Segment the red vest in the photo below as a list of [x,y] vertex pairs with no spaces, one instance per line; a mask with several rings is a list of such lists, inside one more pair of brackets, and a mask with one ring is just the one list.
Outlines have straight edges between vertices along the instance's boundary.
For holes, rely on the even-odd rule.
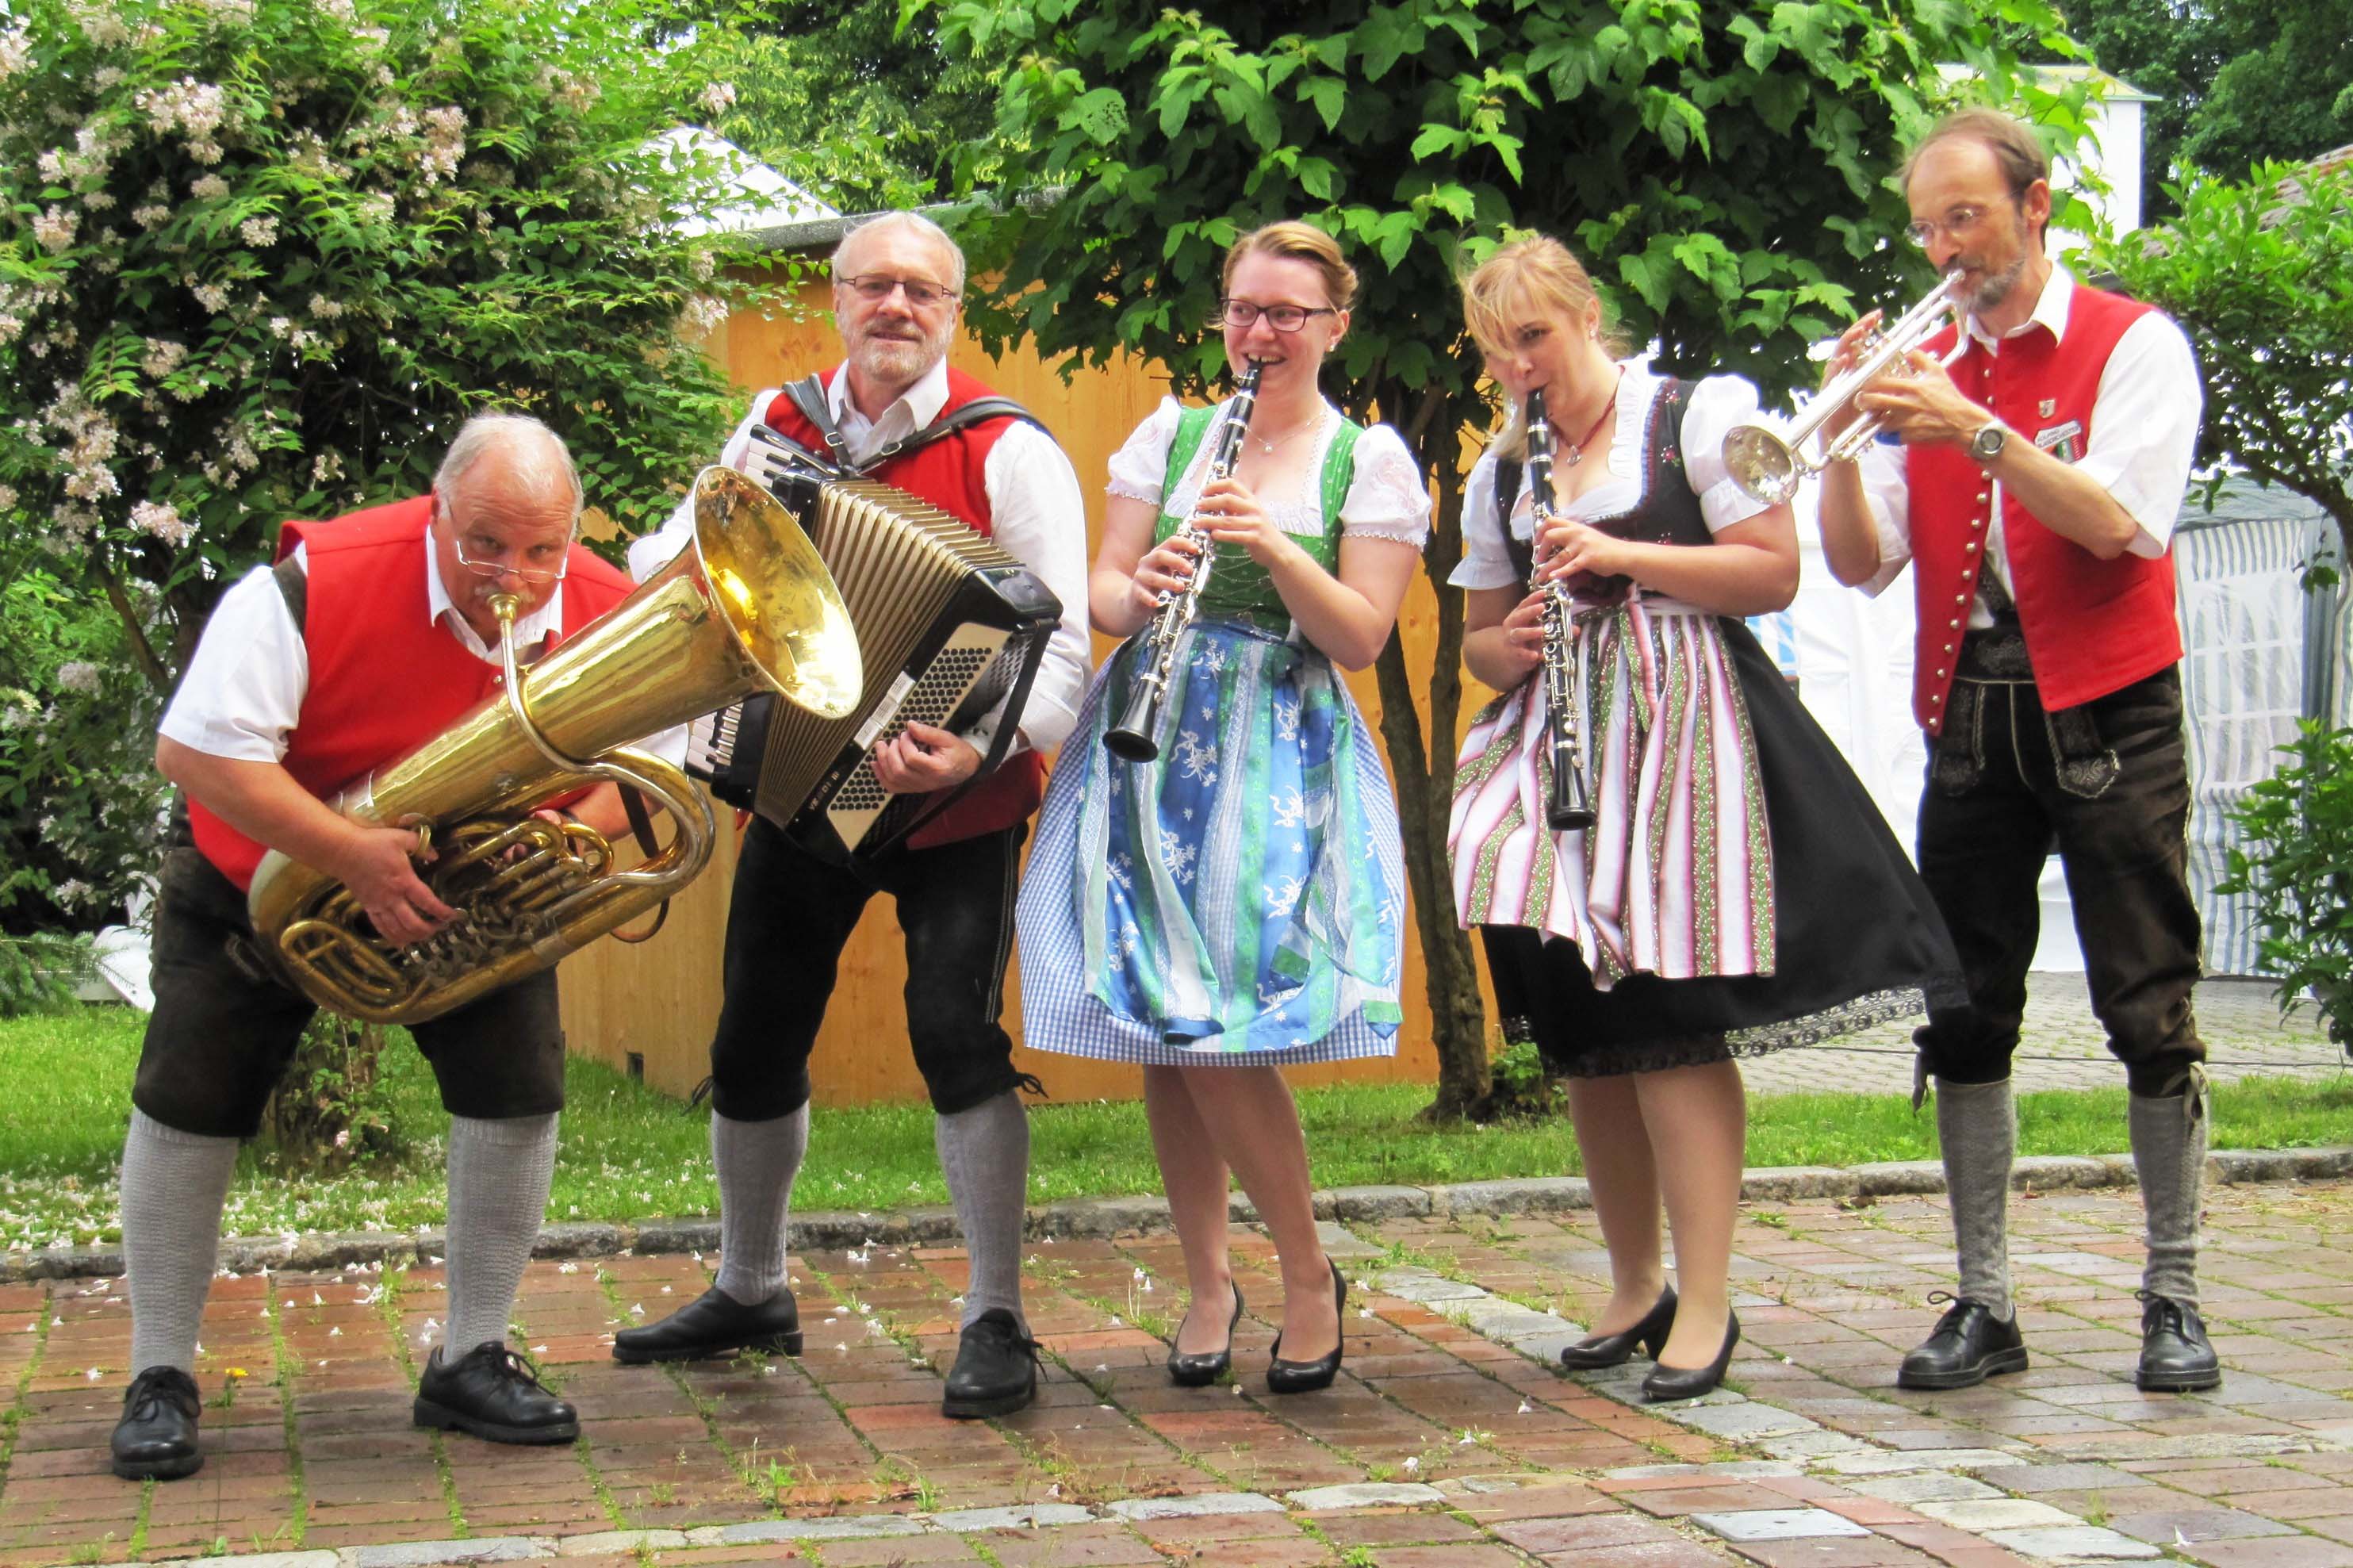
[[[993,518],[986,483],[986,461],[997,441],[1015,421],[1010,416],[979,421],[927,445],[875,465],[869,474],[944,509],[987,536],[993,535]],[[945,811],[908,838],[910,848],[928,848],[1002,830],[1026,821],[1042,800],[1047,768],[1036,749],[1026,749],[1011,757]],[[765,412],[765,422],[783,435],[819,455],[828,450],[822,435],[783,394],[777,395]],[[952,368],[947,371],[948,395],[941,414],[995,393],[974,378]],[[868,671],[869,682],[887,683],[898,672]],[[839,367],[820,377],[828,390]]]
[[[2111,693],[2175,663],[2182,656],[2171,556],[2152,559],[2127,553],[2105,561],[2043,525],[2005,489],[2003,521],[2012,592],[2041,699],[2048,709],[2073,706]],[[1917,613],[1914,703],[1915,718],[1931,735],[1939,734],[1958,650],[1976,593],[1990,507],[1991,478],[1960,446],[1918,445],[1905,449]],[[2063,344],[2041,328],[2004,341],[1997,355],[1974,340],[1950,371],[1963,394],[1995,413],[2020,441],[2073,423],[2067,443],[2078,456],[2090,441],[2096,391],[2110,355],[2126,330],[2152,307],[2077,283],[2073,289]],[[1951,346],[1955,329],[1948,328],[1924,346],[1940,355]]]
[[[442,732],[498,687],[501,669],[467,652],[446,627],[427,618],[426,526],[432,508],[429,496],[373,508],[326,523],[290,522],[280,531],[279,559],[305,546],[308,585],[303,634],[309,660],[309,683],[282,766],[311,793],[324,799]],[[570,637],[625,598],[633,587],[628,577],[575,543],[564,587],[563,637]],[[192,799],[187,804],[196,845],[231,882],[246,890],[264,853],[262,846]]]

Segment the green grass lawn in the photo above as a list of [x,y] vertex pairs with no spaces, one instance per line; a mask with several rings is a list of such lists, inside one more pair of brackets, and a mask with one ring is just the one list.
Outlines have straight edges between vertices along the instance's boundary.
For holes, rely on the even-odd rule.
[[[117,1235],[115,1181],[142,1020],[123,1008],[90,1007],[58,1015],[0,1021],[0,1248],[84,1244]],[[574,1058],[550,1218],[614,1221],[716,1212],[707,1160],[707,1116],[593,1062]],[[1577,1172],[1580,1163],[1565,1119],[1438,1128],[1416,1119],[1428,1092],[1413,1086],[1366,1086],[1305,1091],[1300,1100],[1318,1185],[1420,1184]],[[407,1139],[401,1151],[331,1180],[283,1171],[271,1150],[248,1147],[229,1201],[228,1234],[416,1227],[440,1221],[444,1114],[423,1059],[401,1041],[385,1057],[395,1125]],[[796,1206],[873,1212],[945,1202],[925,1105],[819,1110]],[[1750,1166],[1842,1165],[1936,1155],[1934,1116],[1915,1114],[1903,1095],[1781,1095],[1751,1101]],[[1158,1185],[1140,1104],[1046,1102],[1033,1114],[1032,1200],[1155,1192]],[[2296,1148],[2345,1141],[2353,1129],[2353,1080],[2243,1079],[2215,1093],[2216,1148]],[[2039,1154],[2119,1153],[2126,1149],[2124,1089],[2036,1093],[2021,1097],[2021,1152]]]

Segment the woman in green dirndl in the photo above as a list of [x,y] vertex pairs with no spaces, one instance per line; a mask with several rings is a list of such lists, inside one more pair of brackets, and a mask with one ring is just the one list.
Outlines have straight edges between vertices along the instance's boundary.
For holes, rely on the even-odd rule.
[[[1305,1145],[1282,1065],[1394,1054],[1406,897],[1395,806],[1376,741],[1335,667],[1365,668],[1387,642],[1426,535],[1429,498],[1419,467],[1393,430],[1354,427],[1323,398],[1317,380],[1324,357],[1346,332],[1356,279],[1328,236],[1303,223],[1278,223],[1244,237],[1229,254],[1219,315],[1230,366],[1261,365],[1260,388],[1229,478],[1207,473],[1230,405],[1188,410],[1166,401],[1113,459],[1105,531],[1090,583],[1095,629],[1132,639],[1105,666],[1057,764],[1019,898],[1025,1043],[1038,1049],[1143,1065],[1146,1107],[1193,1297],[1167,1361],[1178,1383],[1207,1383],[1226,1369],[1243,1299],[1233,1279],[1226,1224],[1230,1179],[1240,1179],[1279,1254],[1285,1297],[1269,1386],[1279,1393],[1328,1386],[1340,1363],[1345,1284],[1316,1237]],[[1215,542],[1195,620],[1177,642],[1151,761],[1124,761],[1104,747],[1151,653],[1145,630],[1161,595],[1183,590],[1196,564],[1191,545],[1176,535],[1189,517]]]

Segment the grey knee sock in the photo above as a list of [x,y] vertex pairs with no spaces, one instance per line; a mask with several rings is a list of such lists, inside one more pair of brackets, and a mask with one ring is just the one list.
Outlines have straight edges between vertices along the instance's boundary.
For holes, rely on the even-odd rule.
[[809,1113],[807,1102],[784,1117],[760,1121],[737,1121],[714,1113],[712,1119],[712,1148],[722,1207],[722,1255],[715,1286],[736,1302],[753,1306],[772,1299],[786,1284],[786,1236],[791,1191],[808,1142]]
[[156,1365],[175,1367],[193,1374],[202,1316],[216,1259],[223,1203],[236,1164],[238,1139],[181,1132],[132,1110],[121,1174],[121,1228],[133,1321],[130,1368],[133,1373]]
[[2208,1101],[2203,1073],[2196,1071],[2185,1095],[2167,1097],[2133,1095],[2128,1097],[2129,1135],[2145,1210],[2147,1248],[2143,1288],[2195,1308],[2199,1301],[2196,1274],[2203,1177],[2209,1141]]
[[1022,1321],[1019,1269],[1026,1209],[1029,1139],[1026,1112],[1016,1093],[1009,1090],[970,1109],[935,1118],[935,1146],[965,1240],[970,1260],[970,1277],[961,1319],[967,1326],[989,1308],[1004,1308]]
[[2013,1314],[2006,1235],[2007,1198],[2016,1144],[2016,1117],[2011,1085],[2008,1079],[1984,1085],[1963,1085],[1939,1080],[1936,1088],[1936,1115],[1959,1265],[1959,1296],[1987,1307],[1997,1318],[2007,1321]]
[[453,1117],[448,1139],[448,1323],[444,1343],[452,1361],[486,1341],[506,1342],[514,1301],[547,1205],[556,1152],[558,1116],[547,1115],[495,1119]]

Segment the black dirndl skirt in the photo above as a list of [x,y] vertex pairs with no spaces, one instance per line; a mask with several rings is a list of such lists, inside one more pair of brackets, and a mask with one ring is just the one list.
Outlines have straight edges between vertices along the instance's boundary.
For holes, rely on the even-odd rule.
[[1960,963],[1931,895],[1862,785],[1746,626],[1727,617],[1719,622],[1751,720],[1774,859],[1776,965],[1773,974],[1672,979],[1641,973],[1599,991],[1577,946],[1524,927],[1480,927],[1507,1040],[1535,1042],[1552,1071],[1567,1076],[1602,1076],[1694,1065],[1825,1041],[1901,1018],[1967,1003]]

